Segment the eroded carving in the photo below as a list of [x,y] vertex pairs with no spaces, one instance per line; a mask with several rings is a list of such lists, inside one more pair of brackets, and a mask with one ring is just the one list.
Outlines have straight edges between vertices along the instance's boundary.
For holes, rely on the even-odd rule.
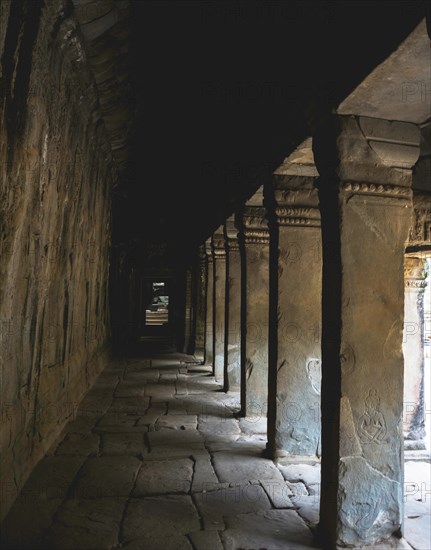
[[385,418],[380,410],[380,400],[375,389],[370,389],[367,397],[365,400],[365,409],[363,415],[360,416],[358,424],[358,432],[360,440],[364,444],[375,443],[380,444],[386,434],[387,430]]

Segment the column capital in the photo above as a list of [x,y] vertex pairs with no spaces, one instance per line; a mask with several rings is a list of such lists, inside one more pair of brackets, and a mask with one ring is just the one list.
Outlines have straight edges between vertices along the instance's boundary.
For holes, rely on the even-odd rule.
[[236,227],[235,220],[235,216],[233,215],[226,220],[224,227],[225,245],[227,251],[239,251],[239,242],[238,238],[239,234],[238,228]]
[[212,248],[215,261],[216,260],[222,260],[222,261],[226,259],[226,252],[224,234],[224,226],[220,226],[213,235],[212,240]]
[[420,129],[415,124],[354,115],[332,115],[328,122],[316,132],[313,142],[313,147],[316,164],[321,177],[318,181],[319,189],[338,185],[340,189],[348,193],[381,196],[390,196],[396,198],[411,198],[412,169],[419,157],[420,149]]
[[204,247],[207,260],[208,262],[212,262],[214,258],[213,257],[212,240],[212,236],[205,241],[205,243]]
[[279,168],[274,172],[272,182],[265,190],[265,203],[268,207],[268,211],[272,222],[280,226],[299,226],[320,227],[320,212],[318,208],[318,197],[314,182],[319,175],[315,166],[312,148],[312,138],[308,138],[287,157]]
[[427,285],[426,279],[427,277],[427,271],[425,261],[422,257],[411,256],[409,255],[405,257],[404,271],[404,275],[405,285],[406,289],[424,289]]

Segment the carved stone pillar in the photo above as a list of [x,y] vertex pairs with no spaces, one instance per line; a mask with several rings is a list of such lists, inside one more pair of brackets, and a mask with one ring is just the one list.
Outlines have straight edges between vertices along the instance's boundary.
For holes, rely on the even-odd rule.
[[320,530],[328,546],[374,545],[400,531],[403,515],[403,444],[402,429],[404,364],[402,349],[404,306],[404,252],[409,230],[412,212],[411,169],[418,157],[419,131],[415,125],[354,116],[334,117],[331,125],[314,137],[313,144],[316,165],[321,176],[318,183],[321,214],[323,248],[322,315],[322,470]]
[[241,414],[245,416],[266,416],[267,412],[268,377],[268,340],[269,318],[269,232],[266,217],[266,211],[263,205],[263,191],[261,187],[256,193],[246,204],[243,211],[241,237],[243,241],[243,253],[245,285],[243,298],[245,302],[243,309],[242,329],[241,374],[242,381],[241,388]]
[[403,350],[404,356],[404,414],[403,423],[405,443],[405,449],[414,450],[425,449],[425,430],[424,377],[424,295],[427,273],[425,267],[425,259],[411,255],[405,257],[405,301]]
[[196,358],[203,361],[205,352],[205,331],[206,297],[206,258],[204,245],[199,248],[196,279],[197,279],[196,300],[195,341],[195,354]]
[[225,349],[225,307],[226,275],[226,253],[224,239],[223,226],[220,226],[213,236],[214,273],[214,290],[215,300],[214,304],[215,340],[214,372],[215,378],[217,382],[223,382],[224,377]]
[[225,355],[225,372],[224,391],[239,391],[241,380],[241,259],[238,235],[238,231],[235,226],[233,215],[226,222],[225,227],[226,251],[227,255],[226,298],[227,313],[226,318]]
[[205,242],[206,266],[206,312],[205,319],[206,317],[205,326],[205,364],[209,365],[213,365],[214,359],[214,281],[214,265],[211,238]]
[[185,329],[184,346],[183,352],[187,354],[191,354],[192,342],[192,334],[193,312],[193,275],[192,270],[188,268],[185,274],[185,308],[184,325]]
[[[320,415],[321,371],[321,288],[322,268],[320,216],[317,191],[314,187],[314,181],[318,174],[312,160],[311,143],[310,139],[303,144],[283,164],[275,173],[272,184],[265,190],[266,202],[269,212],[271,240],[270,348],[268,410],[268,454],[273,458],[287,456],[296,459],[320,455],[321,420]],[[298,155],[311,164],[299,164]]]

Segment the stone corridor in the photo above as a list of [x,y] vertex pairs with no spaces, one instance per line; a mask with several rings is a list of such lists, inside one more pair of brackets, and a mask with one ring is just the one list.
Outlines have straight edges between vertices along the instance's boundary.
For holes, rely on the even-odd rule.
[[[240,395],[235,392],[224,393],[211,374],[211,368],[200,364],[193,357],[181,354],[169,354],[137,359],[114,360],[105,368],[48,454],[36,467],[4,523],[1,542],[1,549],[31,550],[116,550],[122,548],[141,550],[207,550],[230,549],[303,550],[321,547],[314,542],[313,532],[318,521],[320,467],[318,463],[278,465],[262,456],[266,443],[266,420],[255,417],[237,419]],[[401,540],[397,546],[380,545],[375,548],[409,548],[428,550],[425,540],[430,505],[419,499],[419,493],[411,486],[406,514],[408,534],[414,542],[414,547]],[[409,463],[415,466],[408,471],[417,480],[419,469],[426,475],[428,464]],[[422,531],[414,527],[419,517]]]

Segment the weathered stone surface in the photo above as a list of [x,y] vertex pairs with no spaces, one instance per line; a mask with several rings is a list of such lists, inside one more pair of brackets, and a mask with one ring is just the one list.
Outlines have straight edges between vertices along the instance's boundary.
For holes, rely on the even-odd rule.
[[206,421],[202,421],[200,416],[198,428],[200,432],[204,435],[205,439],[210,439],[217,436],[240,435],[241,431],[238,424],[237,420],[230,418],[212,418],[206,417]]
[[[404,256],[411,223],[412,205],[412,166],[419,156],[419,129],[408,124],[346,116],[332,118],[331,136],[322,131],[313,146],[319,171],[319,201],[321,213],[323,250],[322,347],[322,407],[322,480],[321,499],[334,505],[321,508],[320,528],[331,542],[341,545],[360,543],[374,545],[396,533],[401,523],[402,493],[402,441],[400,437],[400,420],[403,410],[403,368],[402,341],[404,294]],[[343,430],[344,413],[352,414],[349,430]]]
[[156,430],[162,429],[187,430],[196,429],[197,425],[197,419],[196,415],[170,414],[163,416],[159,417],[156,423]]
[[193,461],[189,459],[174,459],[170,460],[156,460],[144,462],[139,472],[135,487],[133,491],[133,496],[137,497],[161,494],[188,493],[190,490],[194,467]]
[[146,384],[145,387],[145,395],[151,397],[151,403],[157,403],[155,402],[165,401],[171,398],[176,392],[175,385],[171,384],[160,385],[156,384]]
[[108,550],[117,544],[123,511],[126,505],[126,500],[119,498],[97,498],[99,499],[84,500],[74,499],[68,500],[61,506],[55,523],[49,530],[43,541],[42,548],[52,550],[64,549],[69,550],[74,550],[78,548],[83,550],[98,549]]
[[253,484],[249,485],[239,485],[232,487],[228,487],[202,493],[195,494],[194,498],[200,514],[204,522],[204,526],[206,530],[220,530],[224,524],[223,517],[228,516],[270,509],[271,505],[269,500],[265,492],[260,485]]
[[147,397],[123,397],[121,398],[117,397],[113,399],[113,400],[107,412],[116,412],[125,413],[130,415],[139,416],[145,414],[149,406],[150,399]]
[[267,434],[267,419],[264,417],[260,418],[257,416],[252,417],[240,418],[239,421],[239,425],[242,433],[247,435],[262,434]]
[[205,250],[207,267],[206,265],[206,310],[205,333],[205,364],[208,365],[213,366],[215,350],[214,352],[214,273],[214,263],[211,243],[211,239],[208,239],[205,243]]
[[118,176],[113,165],[111,148],[100,112],[100,103],[88,57],[83,54],[85,47],[71,10],[64,11],[64,0],[57,0],[43,5],[39,3],[17,4],[7,1],[1,3],[0,57],[2,61],[2,96],[0,112],[0,214],[1,224],[0,318],[2,324],[0,401],[2,405],[0,425],[0,445],[2,452],[2,483],[15,489],[0,492],[0,520],[5,515],[32,469],[58,438],[66,422],[76,414],[76,407],[108,361],[107,337],[109,323],[107,293],[109,254],[111,189]]
[[102,440],[101,451],[102,455],[128,455],[139,456],[146,452],[144,441],[144,433],[128,433],[130,432],[123,433],[119,433],[106,433],[101,436]]
[[387,477],[367,463],[363,457],[346,457],[341,460],[340,469],[340,479],[339,498],[341,531],[345,542],[352,545],[359,544],[365,540],[370,541],[372,545],[378,543],[388,531],[394,532],[402,523],[401,509],[400,505],[402,496],[401,484]]
[[125,542],[139,539],[141,546],[135,548],[169,548],[173,550],[185,543],[183,537],[188,533],[200,529],[199,519],[191,498],[184,495],[172,495],[163,497],[150,497],[140,500],[131,500],[125,516],[123,528],[123,537]]
[[114,396],[117,398],[138,397],[143,396],[146,388],[143,384],[138,384],[133,380],[131,381],[125,381],[119,384],[118,385],[115,391]]
[[287,482],[281,481],[279,480],[271,481],[261,480],[261,484],[268,496],[274,508],[293,508],[294,504],[290,498],[292,496],[292,492]]
[[144,425],[137,425],[140,416],[131,415],[121,412],[108,412],[100,419],[95,429],[96,430],[102,432],[114,432],[118,431],[122,432],[129,431],[146,431]]
[[101,457],[88,459],[80,471],[74,491],[74,493],[78,499],[98,499],[104,497],[116,498],[129,496],[133,488],[137,473],[142,463],[137,458],[129,456],[105,456]]
[[305,464],[292,464],[286,465],[278,464],[278,468],[279,468],[285,480],[292,482],[296,482],[301,481],[307,485],[318,484],[320,483],[320,465],[318,464],[313,465]]
[[315,547],[311,533],[301,518],[293,510],[270,510],[265,512],[244,514],[227,518],[227,529],[221,534],[225,550],[235,550],[239,548],[267,548],[273,550],[310,550]]
[[58,455],[80,455],[85,456],[97,454],[99,451],[99,435],[92,433],[68,433],[58,447],[55,454]]
[[272,461],[261,457],[251,456],[247,454],[243,454],[231,452],[218,452],[214,454],[213,461],[215,470],[218,477],[221,482],[233,482],[240,483],[246,481],[271,480],[278,480],[283,481],[282,475]]
[[223,226],[220,226],[215,232],[212,238],[212,242],[214,263],[214,291],[215,295],[214,308],[214,327],[215,331],[214,348],[214,375],[217,382],[223,383],[224,379],[225,363],[225,310],[226,302],[225,298],[226,286],[226,254],[223,230]]
[[[274,457],[285,456],[320,456],[320,425],[321,362],[320,339],[321,317],[321,280],[322,266],[320,217],[317,192],[314,188],[314,178],[307,175],[298,175],[298,170],[306,174],[314,170],[315,177],[319,174],[313,165],[296,164],[292,176],[288,170],[276,171],[272,185],[266,188],[268,201],[274,205],[269,214],[272,221],[270,228],[279,245],[271,250],[270,268],[277,280],[277,300],[271,301],[270,348],[278,352],[270,354],[269,377],[270,393],[268,407],[268,449]],[[310,138],[297,148],[305,155],[304,150],[309,150],[306,160],[312,156]],[[290,157],[295,157],[296,151]]]
[[193,493],[200,492],[214,486],[216,484],[218,484],[218,479],[215,473],[211,461],[211,455],[206,451],[205,452],[193,451],[194,467],[194,471],[191,489]]
[[188,536],[192,542],[194,550],[223,550],[223,548],[218,532],[213,530],[208,531],[198,531],[191,533],[190,532]]
[[196,430],[161,430],[154,432],[148,432],[148,438],[149,444],[151,448],[158,446],[183,445],[198,443],[204,443],[201,434]]
[[267,415],[268,357],[269,297],[269,234],[265,208],[263,206],[263,193],[261,187],[246,204],[243,215],[243,226],[242,231],[244,243],[244,258],[246,274],[245,305],[245,317],[242,321],[242,328],[245,332],[242,342],[245,347],[242,354],[242,360],[241,371],[244,378],[242,389],[242,412],[244,416],[252,416],[261,417]]
[[225,234],[227,258],[226,301],[228,308],[225,341],[225,364],[226,368],[224,386],[225,391],[239,391],[241,380],[241,259],[238,235],[238,231],[235,226],[235,220],[233,215],[226,221],[225,228]]

